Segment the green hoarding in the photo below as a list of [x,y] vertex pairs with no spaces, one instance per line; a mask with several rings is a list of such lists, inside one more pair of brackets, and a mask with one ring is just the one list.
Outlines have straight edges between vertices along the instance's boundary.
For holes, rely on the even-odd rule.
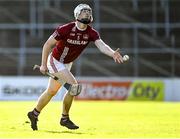
[[155,100],[160,101],[164,100],[164,85],[163,81],[137,81],[133,82],[130,88],[129,93],[128,100]]

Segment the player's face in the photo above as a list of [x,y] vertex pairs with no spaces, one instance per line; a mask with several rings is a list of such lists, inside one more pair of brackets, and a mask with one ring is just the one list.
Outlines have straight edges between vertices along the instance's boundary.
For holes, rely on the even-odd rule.
[[92,13],[90,9],[84,9],[82,10],[81,11],[81,12],[79,16],[80,19],[85,18],[91,19],[90,18],[90,17]]

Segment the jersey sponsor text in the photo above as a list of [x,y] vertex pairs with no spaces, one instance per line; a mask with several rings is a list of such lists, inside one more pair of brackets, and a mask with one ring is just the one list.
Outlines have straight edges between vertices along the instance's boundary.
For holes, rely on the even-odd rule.
[[67,39],[67,42],[71,44],[80,45],[86,45],[88,42],[89,41],[85,41],[81,40],[83,41],[77,40],[75,40]]

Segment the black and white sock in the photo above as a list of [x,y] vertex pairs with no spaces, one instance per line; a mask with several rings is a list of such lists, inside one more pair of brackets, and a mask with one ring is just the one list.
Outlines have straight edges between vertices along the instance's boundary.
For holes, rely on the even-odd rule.
[[38,117],[40,113],[35,107],[33,111],[32,111],[34,115],[35,118],[39,118]]
[[68,113],[67,115],[63,114],[62,114],[62,119],[68,119],[69,117]]

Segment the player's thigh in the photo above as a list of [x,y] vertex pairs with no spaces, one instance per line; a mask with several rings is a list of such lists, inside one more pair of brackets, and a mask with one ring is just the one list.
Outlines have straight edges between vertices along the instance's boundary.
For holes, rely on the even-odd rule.
[[77,82],[75,78],[71,72],[70,71],[70,70],[72,66],[72,62],[67,64],[62,63],[55,59],[52,55],[51,53],[48,57],[48,61],[47,64],[49,72],[53,74],[58,77],[59,77],[59,82],[60,80],[61,84],[67,83],[66,82],[70,84],[76,84]]
[[63,69],[65,70],[62,70],[56,73],[53,74],[61,79],[59,80],[62,80],[62,82],[66,83],[66,82],[70,84],[77,84],[77,81],[74,76],[68,69]]
[[57,81],[51,78],[49,78],[49,80],[47,90],[48,92],[53,94],[54,96],[56,94],[62,85],[63,84],[61,84]]

